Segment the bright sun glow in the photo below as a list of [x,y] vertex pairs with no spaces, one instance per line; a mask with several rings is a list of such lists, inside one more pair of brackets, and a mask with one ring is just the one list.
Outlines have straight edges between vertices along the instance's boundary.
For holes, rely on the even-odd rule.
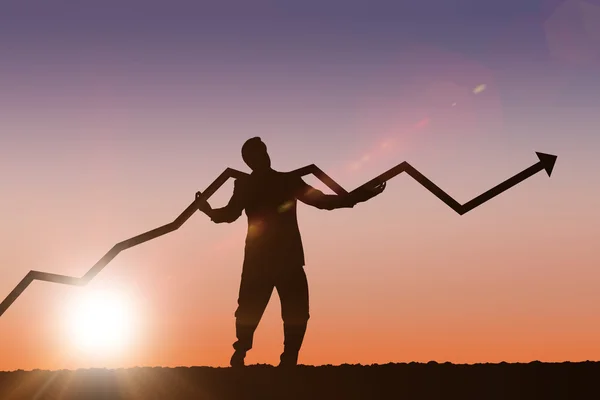
[[87,291],[81,296],[77,296],[68,316],[68,330],[72,343],[82,350],[91,351],[95,353],[113,352],[124,349],[132,335],[133,320],[134,314],[131,309],[131,302],[116,293],[104,291]]

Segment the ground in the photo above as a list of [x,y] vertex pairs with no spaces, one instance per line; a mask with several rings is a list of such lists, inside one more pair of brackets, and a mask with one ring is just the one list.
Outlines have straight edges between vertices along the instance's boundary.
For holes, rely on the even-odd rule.
[[426,364],[415,363],[378,365],[302,366],[292,370],[280,370],[271,366],[257,365],[238,370],[227,368],[191,367],[170,368],[92,369],[72,371],[24,371],[0,372],[0,400],[25,399],[31,400],[44,399],[168,399],[328,399],[479,399],[600,399],[600,362],[563,363],[491,364],[460,365],[430,362]]

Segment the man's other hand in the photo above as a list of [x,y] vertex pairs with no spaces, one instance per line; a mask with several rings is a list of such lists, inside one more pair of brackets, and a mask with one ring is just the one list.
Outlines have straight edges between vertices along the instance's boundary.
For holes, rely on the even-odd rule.
[[198,210],[202,211],[206,213],[210,211],[211,207],[206,199],[202,198],[202,194],[200,191],[196,193],[195,202],[198,208]]
[[356,191],[352,194],[356,203],[364,202],[378,195],[383,192],[386,186],[386,182],[385,181],[373,187],[369,188],[362,188]]

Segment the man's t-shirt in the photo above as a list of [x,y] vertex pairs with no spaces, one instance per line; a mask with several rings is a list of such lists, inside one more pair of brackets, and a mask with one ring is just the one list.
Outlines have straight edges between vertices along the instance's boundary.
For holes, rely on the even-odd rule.
[[235,183],[233,196],[226,208],[237,217],[244,209],[248,219],[248,227],[245,250],[245,263],[279,263],[304,265],[305,261],[303,247],[297,219],[297,200],[302,194],[315,189],[305,183],[298,175],[271,170],[260,174],[253,173],[246,177],[237,179]]
[[267,264],[272,265],[288,264],[294,266],[305,264],[304,252],[301,237],[298,226],[296,209],[298,200],[315,207],[322,209],[331,210],[337,208],[351,208],[356,203],[351,196],[328,195],[305,183],[298,174],[271,170],[258,173],[253,173],[235,181],[234,192],[227,206],[212,211],[212,220],[216,222],[234,222],[245,209],[248,220],[248,227],[245,250],[245,265],[252,265]]
[[248,229],[246,239],[245,258],[249,261],[256,260],[260,262],[286,263],[304,265],[305,261],[303,247],[297,219],[297,199],[303,191],[310,190],[299,176],[273,171],[269,172],[261,175],[251,174],[248,178],[237,181],[237,190],[241,192],[244,203],[244,209],[248,219]]

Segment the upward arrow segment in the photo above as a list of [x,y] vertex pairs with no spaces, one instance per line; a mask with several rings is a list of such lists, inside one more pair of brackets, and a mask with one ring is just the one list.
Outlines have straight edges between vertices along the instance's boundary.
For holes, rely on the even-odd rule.
[[[122,251],[176,230],[184,224],[197,210],[195,199],[173,222],[115,244],[83,277],[75,277],[39,271],[31,270],[0,304],[0,317],[7,310],[24,290],[35,280],[78,286],[84,286],[92,279],[113,259]],[[403,162],[353,190],[354,191],[364,188],[369,188],[386,181],[404,172],[411,176],[418,182],[460,215],[464,214],[537,173],[544,169],[550,177],[558,156],[536,152],[539,161],[526,169],[464,204],[459,203],[408,163]],[[290,172],[301,176],[313,174],[334,192],[340,195],[348,194],[346,190],[320,169],[313,164]],[[208,199],[230,178],[238,179],[248,174],[227,167],[202,193],[201,198]]]

